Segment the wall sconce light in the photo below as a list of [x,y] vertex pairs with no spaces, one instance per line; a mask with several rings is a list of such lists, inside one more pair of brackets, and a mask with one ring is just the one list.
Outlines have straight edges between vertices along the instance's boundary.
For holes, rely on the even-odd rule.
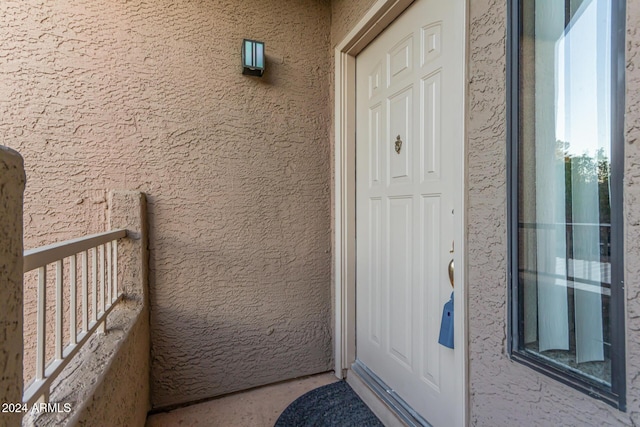
[[262,42],[252,40],[244,39],[242,46],[242,52],[243,74],[262,77],[265,67],[265,54],[264,43]]

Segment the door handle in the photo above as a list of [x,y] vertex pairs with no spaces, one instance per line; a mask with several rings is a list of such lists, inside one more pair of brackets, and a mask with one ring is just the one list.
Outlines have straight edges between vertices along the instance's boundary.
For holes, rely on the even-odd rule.
[[449,278],[452,288],[454,288],[454,261],[452,258],[448,265],[448,272]]

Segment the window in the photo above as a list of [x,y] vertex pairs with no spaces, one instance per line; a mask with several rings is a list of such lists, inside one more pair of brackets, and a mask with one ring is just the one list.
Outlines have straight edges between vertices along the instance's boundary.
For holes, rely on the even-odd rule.
[[510,5],[509,46],[509,217],[511,318],[510,329],[512,358],[572,386],[625,410],[625,379],[622,200],[624,84],[624,2],[615,0],[512,0]]

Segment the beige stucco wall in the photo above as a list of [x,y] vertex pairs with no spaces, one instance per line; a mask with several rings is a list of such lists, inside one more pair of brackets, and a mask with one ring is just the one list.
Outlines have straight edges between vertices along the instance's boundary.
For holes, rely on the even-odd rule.
[[36,412],[32,407],[24,414],[23,427],[87,426],[134,427],[144,427],[150,405],[149,364],[149,315],[148,308],[137,301],[127,299],[117,305],[107,318],[107,335],[93,335],[63,370],[58,378],[53,383],[49,402],[60,405],[60,410],[55,412]]
[[[329,1],[301,0],[295,2],[234,0],[93,2],[86,0],[47,2],[28,0],[20,2],[0,2],[0,141],[22,152],[29,181],[25,195],[25,244],[27,248],[107,228],[109,189],[135,189],[148,194],[150,233],[150,294],[152,353],[152,399],[155,407],[190,401],[331,368],[329,116]],[[240,74],[240,44],[243,36],[266,42],[267,72],[261,80]]]
[[640,37],[635,30],[640,23],[640,1],[628,1],[627,45],[628,49],[627,86],[625,206],[626,228],[625,250],[627,306],[627,393],[628,411],[624,413],[546,377],[520,364],[511,362],[507,355],[506,220],[506,130],[505,55],[506,1],[470,0],[469,50],[468,137],[467,143],[468,161],[468,302],[470,406],[471,424],[499,426],[528,425],[550,426],[619,425],[636,425],[640,420],[640,340],[638,335],[640,303],[637,297],[640,287],[638,280],[640,269],[640,219],[637,206],[640,199],[640,186],[636,183],[640,158],[637,141],[640,124],[640,63],[637,56],[640,51]]
[[[23,390],[22,361],[22,331],[23,325],[22,300],[23,266],[22,257],[23,245],[22,221],[23,213],[22,206],[25,183],[25,176],[22,157],[16,152],[0,145],[0,404],[21,403]],[[1,408],[0,417],[0,427],[19,426],[21,415],[20,411],[4,411],[11,408]]]
[[331,0],[331,47],[335,48],[353,28],[377,0]]
[[[108,215],[107,191],[112,188],[133,188],[149,193],[153,400],[156,407],[187,401],[330,368],[331,364],[330,322],[329,141],[333,71],[331,50],[372,4],[374,0],[332,1],[301,0],[297,2],[144,2],[100,3],[79,0],[45,6],[33,0],[0,4],[1,75],[5,83],[0,88],[0,131],[2,142],[23,152],[30,183],[26,193],[26,247],[105,229]],[[505,1],[469,0],[468,103],[468,242],[469,394],[472,425],[606,425],[637,422],[640,408],[639,360],[637,281],[640,265],[640,218],[635,207],[640,196],[638,180],[640,112],[640,69],[638,65],[640,8],[637,1],[628,1],[628,30],[626,182],[625,188],[627,247],[628,410],[625,414],[508,360],[506,345],[506,232]],[[238,67],[239,42],[243,36],[266,41],[270,69],[262,80],[241,76]]]
[[[107,336],[96,350],[109,357],[109,362],[102,374],[90,389],[91,393],[84,396],[83,404],[72,416],[70,425],[85,426],[106,425],[116,427],[145,427],[150,402],[149,383],[149,313],[147,308],[129,301],[114,313],[111,327],[115,329],[114,336]],[[85,355],[85,380],[90,378],[91,368],[96,359],[95,352]],[[64,423],[57,422],[50,425],[54,427]],[[107,350],[114,348],[113,353]]]

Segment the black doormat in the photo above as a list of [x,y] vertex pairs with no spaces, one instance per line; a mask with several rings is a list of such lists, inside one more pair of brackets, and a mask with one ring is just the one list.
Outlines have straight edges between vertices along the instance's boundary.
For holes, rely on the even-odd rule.
[[345,381],[339,381],[313,390],[298,398],[285,409],[276,422],[274,427],[383,427],[383,425]]

